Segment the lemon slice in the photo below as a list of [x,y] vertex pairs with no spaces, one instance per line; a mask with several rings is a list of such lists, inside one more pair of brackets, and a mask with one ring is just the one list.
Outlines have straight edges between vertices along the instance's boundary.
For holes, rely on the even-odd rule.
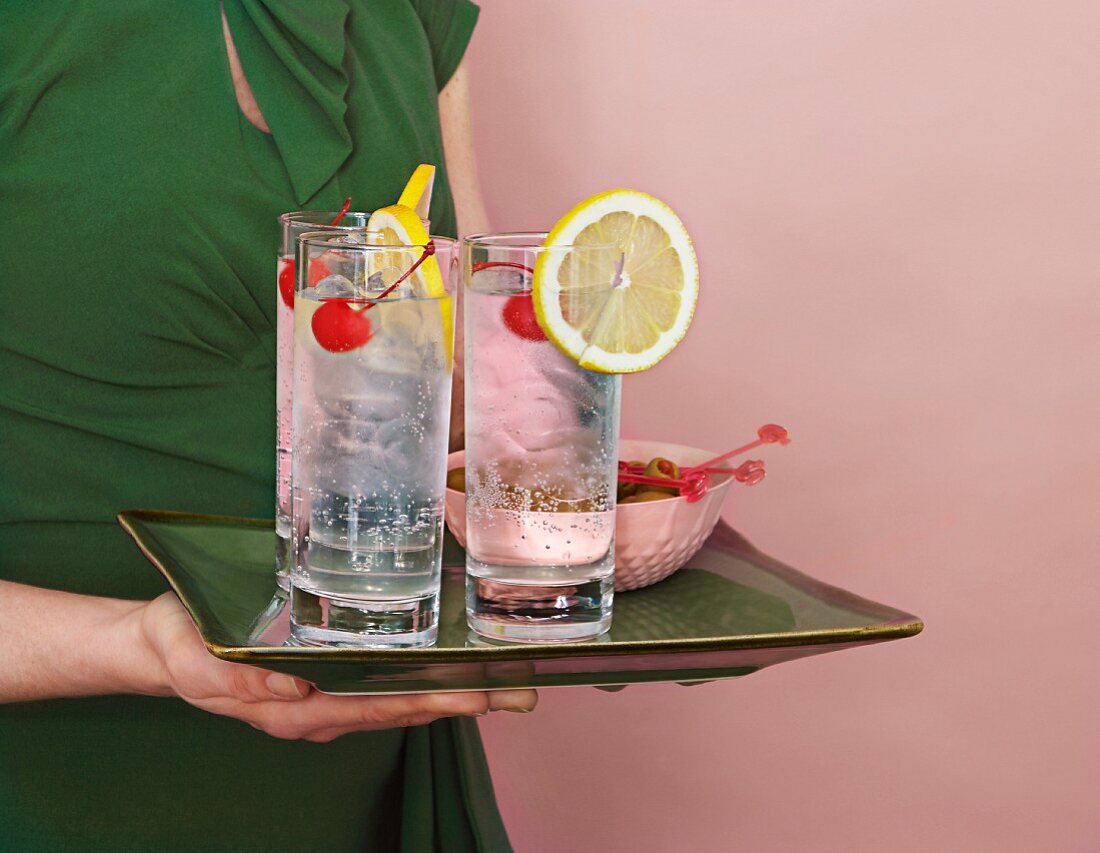
[[[379,236],[375,238],[376,246],[425,246],[431,238],[413,209],[398,203],[375,211],[370,217],[366,227],[367,231],[378,232]],[[408,279],[416,294],[431,297],[444,297],[446,293],[440,268],[434,256],[429,256]],[[410,250],[391,253],[397,257],[387,260],[391,264],[406,269],[419,257]]]
[[[375,210],[369,219],[366,227],[367,231],[379,232],[381,236],[376,239],[376,245],[426,246],[430,237],[417,213],[406,205],[396,204]],[[406,281],[410,282],[415,294],[439,299],[443,334],[443,342],[449,365],[453,352],[453,310],[451,299],[447,294],[441,270],[435,256],[428,256]],[[409,251],[394,252],[395,258],[385,263],[407,269],[417,258]]]
[[397,203],[415,211],[419,218],[423,220],[428,220],[436,169],[432,164],[420,164],[413,172],[399,198]]
[[683,337],[692,319],[698,293],[698,264],[689,235],[677,215],[662,201],[637,190],[615,189],[594,196],[577,205],[555,224],[544,244],[581,247],[611,246],[605,251],[578,252],[564,251],[539,253],[531,283],[535,314],[540,327],[561,351],[588,370],[603,373],[631,373],[649,369],[667,355]]

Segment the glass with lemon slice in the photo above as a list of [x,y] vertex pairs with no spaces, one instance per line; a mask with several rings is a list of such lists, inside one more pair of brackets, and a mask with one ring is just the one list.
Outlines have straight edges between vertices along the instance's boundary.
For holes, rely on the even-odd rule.
[[[455,241],[429,236],[413,210],[402,207],[371,216],[371,230],[336,237],[324,232],[302,235],[297,246],[298,282],[294,311],[294,333],[291,630],[297,641],[308,644],[391,648],[430,645],[438,632],[443,500],[448,443],[454,312],[449,278],[458,261]],[[310,275],[320,265],[324,276]]]
[[651,196],[628,189],[596,195],[574,208],[547,233],[481,235],[463,240],[465,336],[467,623],[475,633],[493,639],[534,643],[573,642],[597,637],[610,628],[613,610],[615,509],[621,374],[648,369],[672,350],[685,333],[694,309],[698,284],[696,259],[683,224],[667,206]]
[[[277,424],[276,463],[276,582],[284,591],[289,589],[291,562],[291,523],[292,383],[293,315],[297,273],[295,255],[297,241],[303,233],[325,231],[337,234],[349,235],[366,230],[371,214],[348,210],[351,201],[349,197],[344,209],[337,211],[295,211],[279,215],[281,245],[277,260],[277,288],[276,309],[277,334],[276,385]],[[419,219],[425,233],[430,231],[428,216],[436,168],[429,164],[420,164],[412,173],[399,198],[399,203],[413,210]],[[329,273],[323,264],[315,264],[310,274],[314,283]]]

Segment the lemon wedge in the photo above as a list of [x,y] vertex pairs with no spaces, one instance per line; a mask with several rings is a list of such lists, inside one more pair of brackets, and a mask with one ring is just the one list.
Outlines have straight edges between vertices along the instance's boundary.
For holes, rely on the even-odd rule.
[[405,186],[398,200],[399,204],[414,210],[420,219],[428,220],[434,182],[436,167],[430,164],[420,164],[413,172]]
[[606,251],[557,251],[540,253],[533,273],[532,294],[537,323],[560,350],[584,368],[599,373],[632,373],[649,369],[671,352],[683,337],[691,322],[698,295],[698,264],[691,240],[682,222],[669,206],[649,194],[629,189],[617,189],[595,195],[574,207],[556,223],[544,242],[546,246],[609,247]]
[[[368,231],[377,232],[381,235],[375,239],[375,244],[381,246],[426,246],[430,237],[420,218],[414,210],[402,204],[395,204],[375,211],[370,217],[366,227]],[[447,293],[439,264],[434,256],[429,256],[413,273],[408,280],[415,294],[438,299],[442,323],[443,343],[449,365],[453,352],[453,318],[454,314],[451,298]],[[402,272],[414,263],[419,256],[408,250],[391,253],[393,257],[383,261],[383,266],[398,266]]]

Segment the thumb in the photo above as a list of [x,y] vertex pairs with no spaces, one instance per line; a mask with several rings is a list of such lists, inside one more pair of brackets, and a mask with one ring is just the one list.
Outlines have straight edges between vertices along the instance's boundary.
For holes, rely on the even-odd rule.
[[305,698],[311,692],[311,685],[307,682],[282,673],[269,673],[264,680],[264,685],[274,699],[293,700]]
[[258,702],[275,700],[288,701],[298,700],[307,697],[313,688],[309,683],[286,674],[273,672],[254,666],[218,661],[217,679],[220,685],[214,689],[245,702]]

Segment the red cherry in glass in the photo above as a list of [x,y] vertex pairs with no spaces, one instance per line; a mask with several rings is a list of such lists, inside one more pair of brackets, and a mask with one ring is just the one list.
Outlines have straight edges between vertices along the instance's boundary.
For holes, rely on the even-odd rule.
[[[278,274],[278,285],[280,294],[283,301],[288,307],[293,308],[296,280],[296,263],[294,259],[284,259],[281,263]],[[315,261],[310,264],[309,286],[314,286],[323,278],[330,275],[330,271],[323,261]]]
[[309,277],[309,286],[314,287],[324,278],[330,275],[331,271],[323,261],[316,261],[311,263]]
[[295,288],[295,261],[292,259],[283,259],[280,263],[278,275],[278,286],[280,295],[284,304],[289,308],[293,308],[294,304]]
[[327,351],[337,353],[347,352],[365,345],[373,335],[370,319],[366,315],[366,309],[356,310],[345,300],[330,300],[323,303],[314,314],[311,323],[312,332],[319,345]]
[[505,304],[502,311],[502,317],[505,325],[512,333],[521,338],[531,341],[544,341],[548,339],[538,324],[533,306],[533,300],[529,294],[523,294],[510,297]]

